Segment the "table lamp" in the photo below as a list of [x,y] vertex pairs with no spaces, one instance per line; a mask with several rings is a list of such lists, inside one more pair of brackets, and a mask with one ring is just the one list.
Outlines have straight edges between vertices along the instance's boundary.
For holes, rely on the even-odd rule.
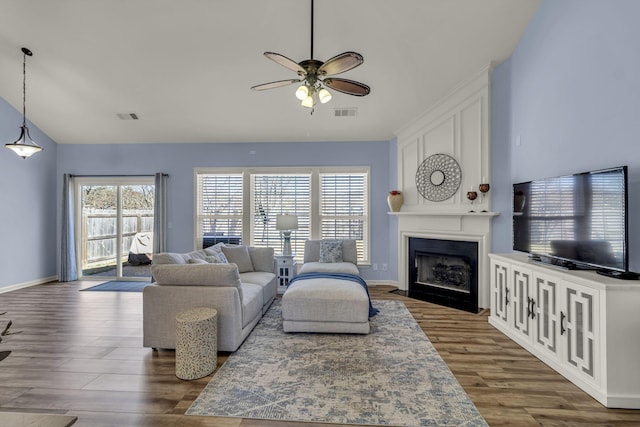
[[283,248],[283,255],[290,256],[291,254],[291,231],[298,229],[298,217],[295,215],[282,214],[276,216],[276,229],[280,231],[283,238],[284,243]]

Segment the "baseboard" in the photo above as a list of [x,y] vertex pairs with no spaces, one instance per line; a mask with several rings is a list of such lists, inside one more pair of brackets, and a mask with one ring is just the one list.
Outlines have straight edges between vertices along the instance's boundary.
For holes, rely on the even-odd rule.
[[49,277],[21,283],[4,287],[0,287],[0,293],[4,293],[21,289],[37,285],[39,285],[59,280],[58,279],[58,275]]
[[389,285],[398,287],[399,283],[397,281],[387,280],[366,280],[367,286]]

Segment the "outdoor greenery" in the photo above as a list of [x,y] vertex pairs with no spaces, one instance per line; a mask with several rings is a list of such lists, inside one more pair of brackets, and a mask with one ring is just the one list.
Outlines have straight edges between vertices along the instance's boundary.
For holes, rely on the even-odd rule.
[[[82,198],[84,207],[94,209],[116,209],[117,205],[117,186],[82,186],[83,193]],[[154,185],[129,185],[122,187],[122,191],[123,209],[153,209],[154,201]]]

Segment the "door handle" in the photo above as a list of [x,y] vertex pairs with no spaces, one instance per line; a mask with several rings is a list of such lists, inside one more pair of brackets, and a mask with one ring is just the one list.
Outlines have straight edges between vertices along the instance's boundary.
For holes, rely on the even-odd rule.
[[560,315],[560,334],[563,335],[566,331],[566,329],[564,327],[564,323],[566,319],[566,317],[565,315],[561,310]]
[[532,298],[528,297],[527,296],[528,301],[527,308],[527,317],[531,317],[532,313],[531,305],[532,301]]
[[505,305],[509,305],[509,288],[506,288],[505,291]]

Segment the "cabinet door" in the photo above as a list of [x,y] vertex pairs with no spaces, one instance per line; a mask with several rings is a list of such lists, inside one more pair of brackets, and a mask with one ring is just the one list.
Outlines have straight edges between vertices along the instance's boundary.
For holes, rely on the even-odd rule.
[[509,276],[509,265],[496,261],[491,261],[491,284],[492,288],[491,307],[491,316],[508,324],[509,319],[508,312],[509,304],[510,300],[508,280]]
[[561,331],[565,345],[564,360],[566,367],[583,378],[597,384],[599,375],[597,371],[598,361],[597,343],[598,313],[598,291],[570,283],[566,283],[564,291],[566,313],[562,312],[561,316],[563,321]]
[[511,327],[520,334],[530,341],[532,334],[532,324],[533,322],[531,310],[531,304],[533,293],[532,271],[518,266],[512,266],[511,274],[512,304],[513,307]]
[[553,357],[559,357],[559,342],[558,338],[559,328],[559,288],[558,281],[552,276],[536,272],[534,276],[535,283],[534,290],[534,297],[532,302],[532,306],[534,326],[534,338],[533,343],[537,348]]

